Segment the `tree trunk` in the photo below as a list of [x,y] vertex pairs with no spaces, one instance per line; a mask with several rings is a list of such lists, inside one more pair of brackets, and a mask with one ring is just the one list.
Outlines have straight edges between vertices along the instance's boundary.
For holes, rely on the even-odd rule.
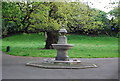
[[58,40],[58,31],[48,31],[50,32],[46,32],[47,36],[46,41],[45,49],[53,49],[53,48],[52,44],[56,44]]

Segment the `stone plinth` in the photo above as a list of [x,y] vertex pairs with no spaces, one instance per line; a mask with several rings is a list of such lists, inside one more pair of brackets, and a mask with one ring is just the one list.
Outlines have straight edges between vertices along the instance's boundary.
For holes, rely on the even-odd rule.
[[55,64],[70,64],[68,65],[80,64],[82,62],[78,60],[76,61],[71,60],[67,61],[58,61],[56,60],[52,62]]

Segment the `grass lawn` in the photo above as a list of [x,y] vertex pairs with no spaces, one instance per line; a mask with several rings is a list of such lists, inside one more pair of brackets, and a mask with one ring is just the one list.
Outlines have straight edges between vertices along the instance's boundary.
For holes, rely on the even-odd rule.
[[[118,57],[118,38],[112,37],[103,36],[95,37],[86,36],[76,35],[67,35],[68,39],[68,43],[76,45],[72,48],[72,49],[68,51],[70,57],[79,58],[103,58]],[[9,37],[7,37],[1,40],[0,41],[2,41],[2,51],[6,51],[6,47],[9,46],[10,46],[11,49],[9,53],[8,51],[7,54],[18,56],[24,56],[41,57],[55,57],[56,55],[56,50],[52,49],[53,50],[48,50],[42,49],[40,48],[44,48],[45,43],[44,38],[44,36],[40,34],[18,34],[20,35],[16,35]]]

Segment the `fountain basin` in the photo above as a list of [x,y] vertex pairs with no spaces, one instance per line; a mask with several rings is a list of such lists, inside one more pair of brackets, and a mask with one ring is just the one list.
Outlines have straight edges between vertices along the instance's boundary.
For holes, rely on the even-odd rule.
[[68,50],[69,49],[73,47],[75,45],[71,44],[52,44],[53,48],[55,48],[57,51],[57,55],[55,59],[55,60],[64,61],[69,61]]
[[66,49],[66,50],[71,48],[75,45],[71,44],[52,44],[53,48],[58,49]]

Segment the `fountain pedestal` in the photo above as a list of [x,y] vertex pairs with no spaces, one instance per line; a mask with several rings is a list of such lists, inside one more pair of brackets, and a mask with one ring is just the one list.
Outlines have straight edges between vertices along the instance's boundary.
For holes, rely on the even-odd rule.
[[69,58],[68,54],[67,49],[57,49],[57,55],[55,59],[56,60],[68,61],[69,59]]

